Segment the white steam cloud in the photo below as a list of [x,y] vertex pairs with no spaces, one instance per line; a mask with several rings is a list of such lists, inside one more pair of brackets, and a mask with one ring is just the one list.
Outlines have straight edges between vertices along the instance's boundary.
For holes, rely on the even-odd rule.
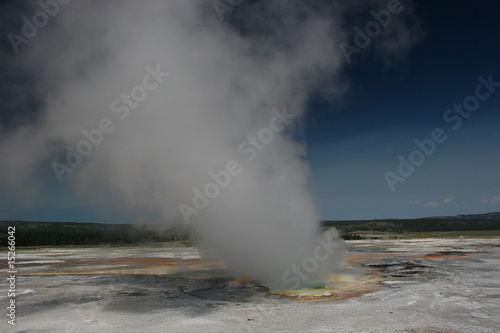
[[[194,189],[202,190],[212,180],[210,173],[226,170],[228,162],[236,160],[241,169],[207,206],[189,218],[200,229],[210,248],[230,266],[236,274],[266,281],[280,281],[284,271],[313,253],[316,244],[318,215],[308,190],[308,166],[304,161],[305,145],[293,139],[301,131],[307,98],[313,92],[339,93],[344,88],[337,84],[340,72],[346,62],[338,44],[352,35],[352,27],[346,28],[343,15],[355,5],[339,1],[245,1],[221,21],[209,0],[126,1],[73,1],[59,8],[59,13],[28,43],[20,45],[16,61],[9,64],[35,78],[36,95],[41,97],[40,111],[36,117],[3,133],[0,143],[1,162],[0,171],[6,183],[30,193],[40,167],[59,165],[59,175],[63,182],[98,208],[117,209],[136,219],[172,223],[183,222],[179,204],[193,205]],[[271,141],[251,159],[252,144],[240,146],[269,125],[277,110],[285,110],[296,117],[281,131],[274,131]],[[376,38],[390,46],[391,56],[405,50],[409,44],[402,14],[394,18],[389,29]],[[91,153],[86,156],[68,158],[68,151],[91,149],[81,145],[82,140],[89,140],[82,130],[95,135]],[[371,3],[375,9],[387,8],[384,0]],[[94,128],[102,131],[102,139],[95,133]],[[53,182],[59,182],[54,172]]]

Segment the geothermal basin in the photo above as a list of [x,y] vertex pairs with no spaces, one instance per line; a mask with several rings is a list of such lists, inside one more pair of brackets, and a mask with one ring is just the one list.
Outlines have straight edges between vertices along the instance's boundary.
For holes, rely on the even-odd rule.
[[[8,325],[5,317],[0,324],[1,332],[305,332],[500,332],[500,239],[429,239],[346,241],[346,250],[341,267],[323,281],[306,284],[299,290],[274,290],[252,281],[231,277],[223,263],[202,261],[197,248],[184,246],[180,243],[168,243],[163,246],[34,248],[18,249],[16,292],[16,326]],[[6,307],[8,283],[2,278],[0,299]],[[6,265],[2,262],[2,271],[6,271]]]

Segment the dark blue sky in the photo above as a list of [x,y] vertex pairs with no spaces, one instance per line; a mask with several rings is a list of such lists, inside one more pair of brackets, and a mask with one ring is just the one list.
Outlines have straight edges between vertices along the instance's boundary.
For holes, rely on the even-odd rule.
[[[387,68],[384,63],[375,61],[370,49],[366,49],[346,68],[345,75],[352,85],[348,93],[336,106],[316,98],[312,101],[307,126],[308,159],[312,165],[315,192],[323,219],[346,219],[414,217],[433,215],[449,215],[500,210],[500,130],[500,89],[480,104],[478,109],[455,130],[443,120],[443,114],[456,103],[461,104],[467,96],[474,94],[480,74],[486,78],[491,73],[494,81],[500,82],[500,20],[500,3],[493,1],[417,1],[416,12],[422,28],[420,41],[405,59]],[[384,176],[385,171],[396,173],[399,163],[398,156],[408,157],[416,147],[413,140],[429,138],[434,128],[442,128],[449,137],[445,142],[437,145],[435,152],[424,161],[404,183],[397,182],[393,193]]]
[[[400,218],[500,211],[500,87],[481,103],[478,108],[454,130],[454,122],[447,122],[442,118],[446,111],[475,93],[479,75],[500,83],[500,2],[495,0],[457,1],[414,0],[416,7],[415,16],[421,27],[420,40],[406,57],[391,62],[390,66],[376,55],[372,46],[353,56],[354,61],[343,69],[342,78],[349,86],[347,93],[333,102],[319,95],[311,97],[304,139],[308,147],[306,159],[310,164],[312,173],[311,189],[318,205],[322,219],[347,219]],[[54,184],[52,170],[48,167],[39,171],[47,174],[47,193],[33,209],[20,208],[6,199],[8,192],[0,192],[1,205],[0,219],[52,220],[59,221],[124,221],[121,216],[102,216],[69,194],[69,189],[59,184]],[[447,137],[445,142],[435,144],[435,150],[402,182],[393,183],[393,190],[386,180],[387,171],[398,177],[399,155],[406,159],[418,148],[413,141],[428,139],[435,128],[441,128]],[[8,111],[8,119],[12,121],[12,110],[3,105],[3,117]]]

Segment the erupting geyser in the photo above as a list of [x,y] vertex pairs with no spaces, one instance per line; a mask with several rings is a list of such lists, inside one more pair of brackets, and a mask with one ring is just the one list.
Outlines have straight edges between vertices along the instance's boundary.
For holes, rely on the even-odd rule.
[[[308,190],[308,166],[303,160],[305,145],[294,140],[300,131],[308,97],[313,91],[337,95],[345,88],[337,83],[339,71],[345,62],[339,44],[349,34],[341,30],[343,12],[355,5],[329,1],[245,1],[221,20],[211,1],[141,1],[74,1],[64,6],[35,37],[19,46],[19,54],[3,58],[2,67],[36,83],[28,96],[39,106],[37,116],[1,136],[0,155],[10,157],[1,160],[0,173],[21,192],[30,193],[38,170],[51,170],[52,181],[72,188],[99,209],[122,212],[134,222],[149,221],[185,224],[185,217],[202,232],[205,243],[213,253],[224,260],[237,276],[285,284],[317,278],[337,260],[339,254],[321,245],[317,228],[319,218]],[[402,15],[395,17],[379,38],[392,37],[385,50],[382,43],[380,50],[393,52],[407,35],[400,34]],[[229,174],[229,180],[220,175],[221,170]]]

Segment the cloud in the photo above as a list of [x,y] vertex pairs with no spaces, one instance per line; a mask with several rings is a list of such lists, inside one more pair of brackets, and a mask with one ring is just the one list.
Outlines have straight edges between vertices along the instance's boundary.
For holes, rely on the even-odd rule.
[[455,198],[450,197],[446,197],[445,199],[444,197],[443,203],[450,203],[455,200],[453,199]]
[[495,203],[500,202],[500,195],[495,195],[497,196],[494,196],[490,198],[486,198],[481,200],[481,202],[490,203]]
[[439,203],[437,202],[431,201],[424,205],[421,206],[424,207],[434,207],[439,206]]
[[421,203],[420,201],[410,201],[406,203],[409,205],[417,205]]

